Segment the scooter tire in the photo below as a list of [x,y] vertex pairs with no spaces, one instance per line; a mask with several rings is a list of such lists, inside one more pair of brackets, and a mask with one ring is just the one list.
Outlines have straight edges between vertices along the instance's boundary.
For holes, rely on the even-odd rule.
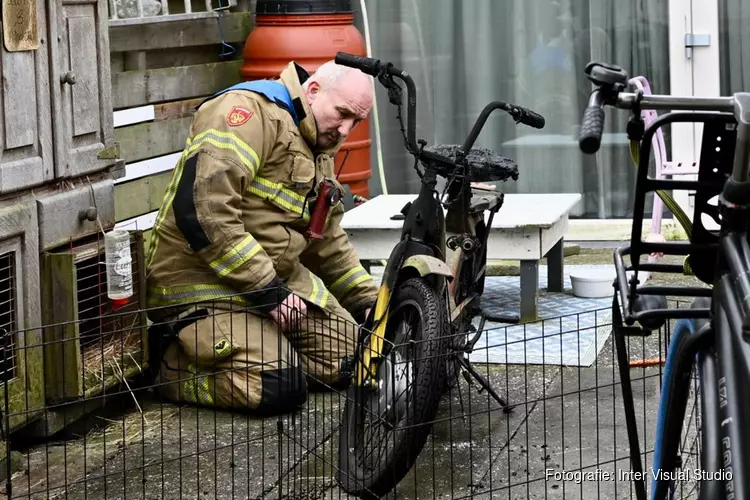
[[[357,414],[363,400],[362,389],[353,381],[348,388],[339,437],[339,461],[338,482],[346,492],[364,498],[379,498],[393,490],[413,466],[421,452],[431,431],[443,392],[448,340],[450,329],[447,307],[443,298],[424,278],[411,278],[402,283],[395,292],[392,303],[397,308],[399,304],[416,304],[421,319],[419,327],[414,329],[409,339],[414,351],[412,363],[414,372],[408,410],[396,426],[395,435],[387,437],[388,447],[385,456],[374,467],[366,469],[359,460],[359,452],[352,437],[358,426]],[[386,337],[393,331],[389,323],[386,327]],[[389,316],[388,321],[397,320],[397,316]]]

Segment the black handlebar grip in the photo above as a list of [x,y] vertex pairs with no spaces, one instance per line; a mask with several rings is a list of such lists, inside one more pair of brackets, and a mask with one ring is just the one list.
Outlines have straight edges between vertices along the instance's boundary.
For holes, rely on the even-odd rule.
[[343,52],[337,52],[335,59],[335,63],[345,66],[352,67],[372,76],[377,76],[381,65],[380,61],[377,59],[355,55]]
[[603,130],[605,114],[602,106],[588,106],[584,113],[579,138],[579,147],[581,151],[587,154],[595,154],[599,149]]
[[523,107],[519,107],[520,112],[519,116],[519,120],[523,123],[529,126],[540,129],[544,128],[545,124],[545,120],[543,116],[540,115],[535,112]]

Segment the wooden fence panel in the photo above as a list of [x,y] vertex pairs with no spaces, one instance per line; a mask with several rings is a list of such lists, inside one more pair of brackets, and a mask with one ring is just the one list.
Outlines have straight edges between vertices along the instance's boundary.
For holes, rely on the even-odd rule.
[[173,102],[154,105],[154,121],[191,117],[193,116],[197,107],[207,96],[204,96],[199,98]]
[[183,149],[189,133],[192,117],[185,117],[172,120],[149,122],[115,129],[115,136],[120,145],[121,155],[128,164],[173,153]]
[[168,185],[173,175],[173,171],[166,171],[122,183],[116,185],[115,200],[115,215],[120,220],[127,220],[156,211],[160,208]]
[[[195,47],[205,45],[213,45],[222,43],[222,31],[225,43],[243,43],[254,24],[254,15],[250,12],[236,12],[221,15],[218,20],[214,17],[147,24],[138,24],[122,26],[114,26],[110,28],[110,52],[118,52],[160,50],[182,47]],[[221,23],[221,31],[219,24],[219,19]]]
[[113,74],[112,81],[112,94],[114,109],[119,109],[176,100],[208,95],[239,82],[240,78],[239,71],[243,61],[229,61],[216,63],[134,71],[127,71]]

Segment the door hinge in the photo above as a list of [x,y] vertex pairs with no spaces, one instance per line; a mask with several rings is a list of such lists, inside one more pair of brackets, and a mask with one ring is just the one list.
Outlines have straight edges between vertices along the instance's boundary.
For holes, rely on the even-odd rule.
[[110,159],[118,159],[120,156],[120,147],[118,141],[99,151],[96,158],[103,160]]
[[692,51],[694,47],[705,47],[710,46],[710,34],[703,34],[685,33],[685,42],[686,58],[691,59],[692,57]]

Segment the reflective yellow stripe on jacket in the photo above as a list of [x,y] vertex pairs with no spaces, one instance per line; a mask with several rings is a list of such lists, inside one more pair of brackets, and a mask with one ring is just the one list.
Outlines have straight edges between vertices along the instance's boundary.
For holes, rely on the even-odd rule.
[[260,160],[253,148],[235,134],[214,129],[208,129],[192,138],[188,137],[182,154],[174,170],[174,174],[165,194],[162,205],[155,222],[147,262],[151,264],[158,245],[158,229],[162,226],[168,212],[172,205],[183,171],[185,161],[198,151],[202,146],[209,144],[217,148],[229,150],[235,153],[240,163],[250,171],[251,178],[255,176],[260,166]]
[[331,286],[331,292],[338,298],[345,296],[348,292],[358,285],[373,278],[369,274],[361,265],[353,268],[336,280]]
[[[168,287],[150,286],[148,292],[148,307],[155,307],[181,305],[210,301],[227,301],[248,306],[253,305],[236,291],[226,286],[211,284],[196,284]],[[309,275],[312,285],[312,292],[307,296],[295,291],[299,295],[322,308],[327,306],[330,295],[322,280],[310,271]]]
[[305,197],[285,187],[281,183],[276,183],[261,177],[255,177],[251,184],[247,187],[249,192],[268,201],[285,210],[302,216],[305,221],[310,219],[309,206],[305,202]]
[[322,308],[326,307],[328,300],[330,294],[328,290],[321,279],[313,273],[309,271],[309,275],[312,282],[312,291],[309,297],[306,297],[308,300]]
[[234,290],[227,286],[211,284],[196,284],[171,287],[165,287],[149,286],[149,293],[148,306],[153,307],[175,305],[183,305],[197,302],[218,300],[219,301],[229,301],[247,305],[250,303]]
[[188,139],[188,145],[186,148],[185,160],[188,158],[204,145],[209,144],[221,149],[231,150],[236,154],[242,165],[248,169],[252,177],[254,177],[260,164],[260,160],[256,152],[245,142],[233,133],[220,131],[215,129],[210,129],[195,136],[192,140]]
[[250,235],[248,235],[225,254],[209,264],[212,269],[216,272],[219,277],[225,277],[241,266],[249,260],[262,249],[258,241]]

